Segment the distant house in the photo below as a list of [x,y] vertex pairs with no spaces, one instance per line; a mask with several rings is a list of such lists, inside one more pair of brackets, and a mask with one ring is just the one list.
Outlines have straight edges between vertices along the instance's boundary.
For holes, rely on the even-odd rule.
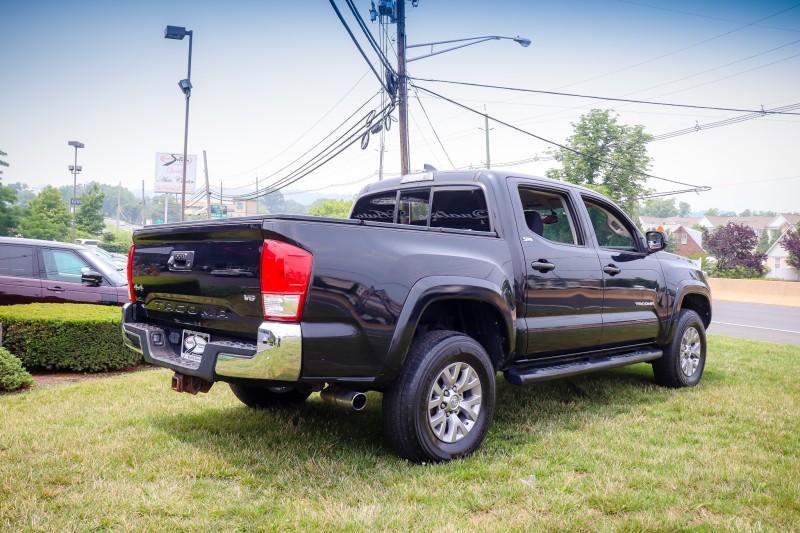
[[775,241],[780,236],[790,227],[796,227],[800,221],[800,214],[779,214],[778,216],[773,218],[766,228],[771,242]]
[[775,217],[765,216],[751,216],[747,217],[731,216],[705,216],[704,218],[711,226],[702,225],[705,227],[714,228],[726,225],[731,222],[737,224],[746,226],[754,230],[759,237],[763,231],[767,230],[770,225],[775,219]]
[[695,257],[705,253],[702,243],[702,232],[692,228],[680,225],[669,233],[670,243],[674,246],[669,251],[685,257]]
[[694,226],[703,226],[700,224],[704,217],[651,217],[641,216],[640,223],[644,231],[659,230],[665,232],[669,236],[670,242],[670,246],[669,251],[685,257],[691,257],[706,253],[702,246],[702,232],[694,228]]
[[765,263],[769,270],[765,277],[769,278],[796,281],[800,281],[800,272],[795,268],[788,264],[788,253],[781,243],[782,238],[789,230],[792,226],[788,226],[767,250],[767,256]]

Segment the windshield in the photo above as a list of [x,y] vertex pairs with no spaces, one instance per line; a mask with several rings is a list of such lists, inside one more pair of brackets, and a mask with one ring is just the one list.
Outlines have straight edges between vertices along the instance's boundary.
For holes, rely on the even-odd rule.
[[87,250],[80,251],[94,267],[110,281],[115,285],[124,285],[128,283],[124,269],[120,271],[118,266],[110,260],[105,259],[102,255],[94,253],[94,250]]

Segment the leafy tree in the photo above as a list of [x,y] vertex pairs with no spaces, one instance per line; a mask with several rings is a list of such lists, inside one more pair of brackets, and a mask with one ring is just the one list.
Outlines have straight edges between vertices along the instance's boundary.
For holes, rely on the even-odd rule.
[[720,212],[718,208],[708,208],[704,213],[705,216],[719,216]]
[[26,207],[28,204],[36,195],[26,184],[20,182],[16,182],[9,185],[16,193],[16,204],[21,207]]
[[[164,204],[166,195],[162,194],[155,194],[148,203],[146,209],[148,214],[147,218],[155,222],[164,222]],[[179,202],[175,202],[175,195],[169,195],[168,206],[168,222],[177,222],[180,218],[180,211]]]
[[753,212],[749,209],[746,209],[740,213],[739,214],[738,216],[743,217],[748,217],[753,216]]
[[757,252],[766,252],[772,243],[771,239],[770,241],[768,230],[764,229],[761,232],[756,249]]
[[66,203],[62,199],[57,189],[49,185],[41,191],[29,204],[20,220],[19,231],[23,237],[50,240],[66,240],[69,234],[70,218]]
[[691,207],[689,203],[681,201],[678,206],[679,214],[680,217],[688,217],[691,211]]
[[[136,224],[141,222],[141,198],[125,187],[120,185],[112,185],[95,182],[88,182],[90,183],[78,185],[77,192],[79,197],[91,188],[97,186],[104,195],[102,207],[102,212],[105,217],[116,218],[118,197],[120,202],[120,218],[128,222]],[[58,187],[63,199],[68,203],[73,193],[73,189],[71,185],[67,185]],[[161,218],[163,218],[163,202],[162,205],[162,214]]]
[[764,253],[755,251],[758,243],[758,234],[746,225],[730,222],[726,225],[717,227],[710,232],[705,231],[703,240],[705,248],[717,259],[717,270],[722,272],[740,269],[763,275],[764,271],[763,261],[767,257]]
[[645,186],[646,178],[642,173],[649,169],[651,160],[647,154],[646,145],[651,137],[640,125],[630,126],[619,123],[617,116],[608,110],[593,109],[573,124],[574,132],[567,140],[567,147],[586,155],[580,155],[568,150],[560,150],[563,169],[549,169],[546,176],[593,188],[617,201],[631,216],[635,214],[637,199],[649,190]]
[[259,199],[263,207],[262,211],[271,214],[305,214],[309,211],[306,206],[294,200],[289,199],[287,200],[280,190],[264,196]]
[[103,212],[103,202],[105,196],[96,183],[93,183],[80,197],[81,204],[75,214],[75,223],[78,229],[89,233],[93,235],[100,235],[105,227]]
[[336,199],[318,199],[312,203],[308,210],[308,215],[335,218],[348,218],[352,205],[352,200]]
[[11,187],[0,184],[0,236],[12,236],[16,233],[16,229],[19,222],[19,208],[15,205],[17,198],[16,191]]
[[781,240],[781,244],[788,254],[787,263],[796,269],[800,269],[800,223],[797,227],[786,232]]
[[651,199],[647,199],[641,206],[639,212],[640,215],[662,218],[677,216],[679,212],[675,205],[675,199],[667,199],[653,198]]

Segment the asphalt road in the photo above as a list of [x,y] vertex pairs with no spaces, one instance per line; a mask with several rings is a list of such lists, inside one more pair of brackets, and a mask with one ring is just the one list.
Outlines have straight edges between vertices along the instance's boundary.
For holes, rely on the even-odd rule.
[[709,333],[749,339],[800,345],[800,307],[757,304],[715,300],[713,303],[712,322]]

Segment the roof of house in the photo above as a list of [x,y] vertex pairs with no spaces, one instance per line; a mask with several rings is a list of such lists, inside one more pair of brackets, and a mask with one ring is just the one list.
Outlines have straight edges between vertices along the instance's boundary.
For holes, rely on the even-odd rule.
[[795,226],[800,222],[800,214],[788,213],[780,213],[779,215],[773,218],[773,222],[777,220],[779,217],[783,217],[790,225]]
[[762,231],[768,227],[775,217],[765,216],[752,216],[748,217],[730,216],[705,216],[715,227],[724,226],[731,222],[738,224],[747,226],[758,232]]
[[783,248],[781,244],[782,239],[787,233],[793,229],[793,227],[787,227],[781,234],[769,247],[765,252],[768,257],[777,247]]
[[703,217],[662,217],[640,216],[641,223],[644,225],[654,225],[652,226],[664,225],[675,226],[680,225],[689,228],[701,221]]

